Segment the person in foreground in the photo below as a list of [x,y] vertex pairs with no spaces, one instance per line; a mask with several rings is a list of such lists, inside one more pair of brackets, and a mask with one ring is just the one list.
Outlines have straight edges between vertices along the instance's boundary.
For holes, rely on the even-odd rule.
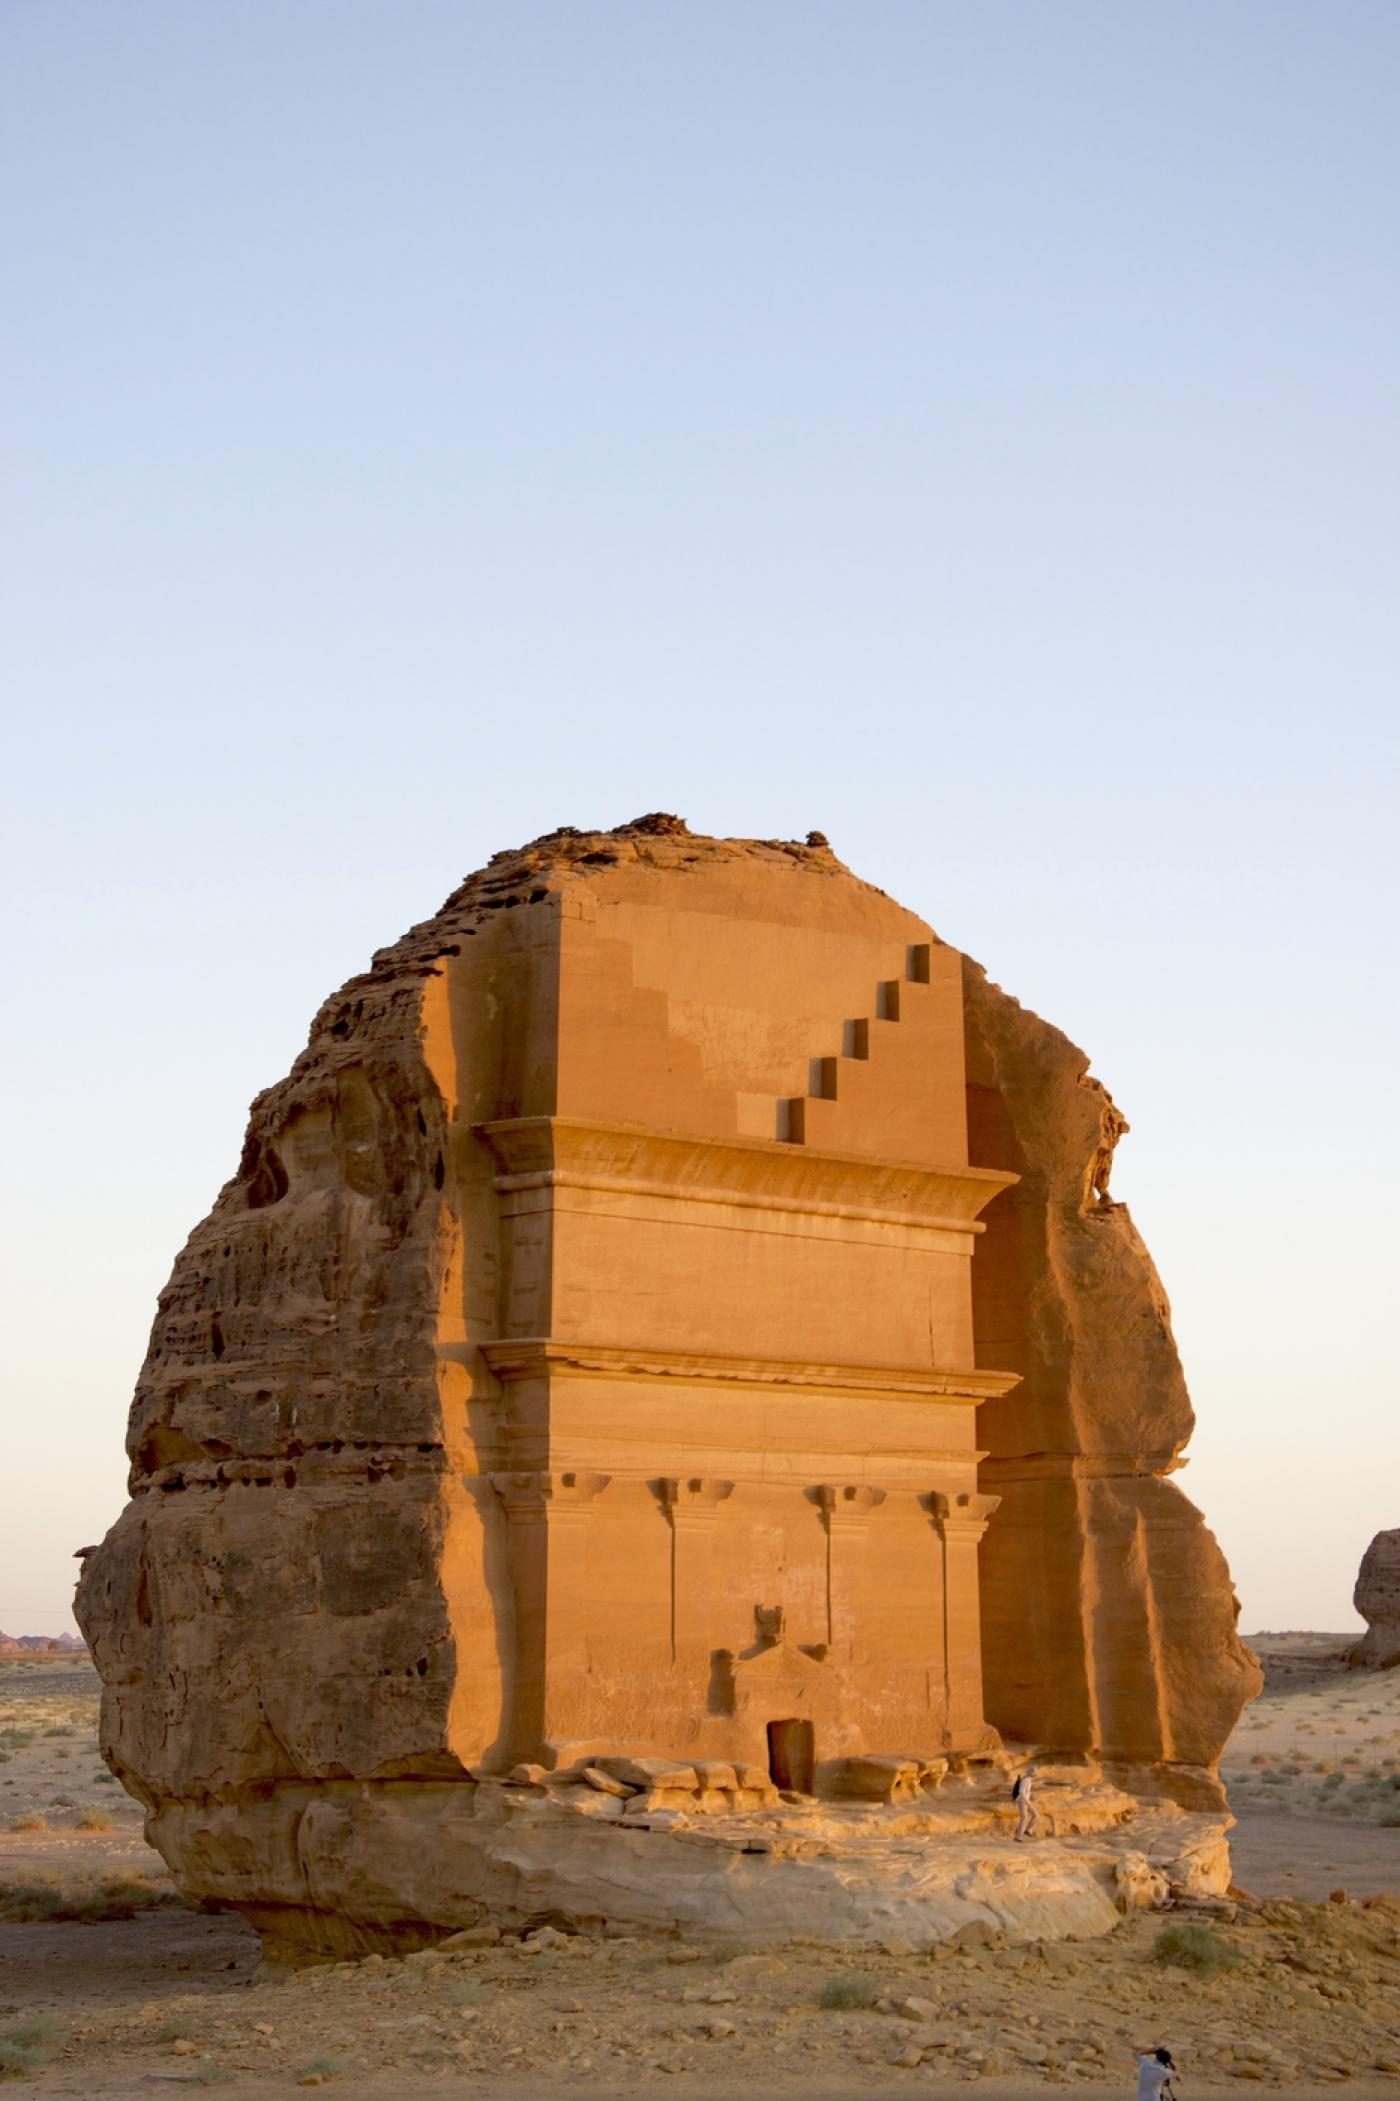
[[1166,2048],[1161,2046],[1150,2049],[1139,2049],[1136,2053],[1138,2065],[1137,2101],[1175,2101],[1175,2091],[1172,2083],[1176,2070],[1172,2056]]

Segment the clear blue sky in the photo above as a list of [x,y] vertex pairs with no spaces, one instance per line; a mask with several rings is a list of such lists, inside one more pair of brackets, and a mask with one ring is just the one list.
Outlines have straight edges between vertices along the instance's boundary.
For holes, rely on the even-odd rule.
[[1396,978],[1394,912],[1400,11],[1391,0],[1153,2],[588,0],[0,0],[3,339],[6,958],[5,1443],[0,1489],[0,1628],[58,1630],[74,1563],[121,1506],[123,1419],[157,1294],[180,1243],[236,1162],[247,1100],[289,1065],[318,1001],[495,849],[564,822],[608,825],[661,806],[712,832],[794,836],[811,827],[1085,1045],[1134,1123],[1115,1176],[1161,1264],[1202,1422],[1184,1482],[1230,1551],[1250,1625],[1347,1625],[1355,1564],[1374,1529],[1400,1523],[1395,1417]]

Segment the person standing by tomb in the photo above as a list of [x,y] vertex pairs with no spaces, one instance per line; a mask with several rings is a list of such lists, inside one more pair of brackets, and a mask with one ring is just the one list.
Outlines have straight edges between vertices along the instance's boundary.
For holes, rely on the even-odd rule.
[[1172,2084],[1176,2069],[1170,2052],[1164,2047],[1159,2046],[1153,2049],[1139,2049],[1136,2053],[1138,2066],[1137,2101],[1175,2101],[1174,2088]]
[[1039,1818],[1035,1795],[1036,1776],[1033,1768],[1028,1768],[1017,1777],[1013,1786],[1012,1798],[1016,1808],[1017,1818],[1014,1837],[1017,1842],[1038,1836]]

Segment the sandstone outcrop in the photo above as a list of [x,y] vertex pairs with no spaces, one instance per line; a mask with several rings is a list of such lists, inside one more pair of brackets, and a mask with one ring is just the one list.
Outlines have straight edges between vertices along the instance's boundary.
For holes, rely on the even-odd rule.
[[[1168,1481],[1192,1425],[1161,1286],[1108,1177],[1123,1119],[1076,1049],[899,906],[846,871],[818,833],[805,843],[706,840],[659,816],[604,835],[563,830],[494,861],[324,1006],[290,1075],[255,1101],[239,1170],[182,1251],[161,1301],[128,1427],[132,1502],[83,1567],[77,1610],[104,1681],[104,1750],[185,1888],[238,1906],[274,1937],[326,1950],[447,1932],[498,1908],[727,1925],[724,1892],[743,1882],[752,1930],[813,1895],[764,1878],[786,1826],[821,1798],[873,1875],[892,1819],[999,1785],[1008,1755],[1067,1761],[1084,1783],[1065,1837],[1097,1831],[1103,1802],[1148,1797],[1207,1813],[1177,1848],[1224,1862],[1216,1756],[1259,1677],[1237,1637],[1228,1571],[1198,1514]],[[950,1855],[919,1869],[926,1934],[952,1930]],[[511,1782],[544,1790],[538,1813],[509,1808]],[[853,1933],[883,1901],[870,1890],[847,1906]]]
[[1377,1533],[1362,1559],[1352,1601],[1358,1614],[1368,1622],[1366,1633],[1350,1652],[1348,1661],[1357,1666],[1388,1669],[1400,1663],[1400,1528]]

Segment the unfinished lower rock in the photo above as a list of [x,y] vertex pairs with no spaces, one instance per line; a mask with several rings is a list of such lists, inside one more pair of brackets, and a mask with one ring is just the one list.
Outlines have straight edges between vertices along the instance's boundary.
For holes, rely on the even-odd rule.
[[1129,1911],[1224,1892],[1230,1881],[1225,1822],[1161,1804],[1148,1811],[1104,1784],[1045,1790],[1041,1838],[1015,1845],[1002,1788],[919,1809],[860,1809],[817,1804],[758,1814],[669,1810],[591,1790],[586,1783],[482,1781],[464,1787],[447,1783],[291,1786],[251,1803],[169,1805],[153,1819],[152,1836],[165,1854],[181,1858],[190,1895],[237,1906],[262,1933],[269,1953],[294,1959],[399,1950],[482,1924],[516,1930],[556,1922],[744,1941],[906,1942],[918,1949],[994,1931],[1013,1943],[1105,1934]]
[[[1229,1573],[1200,1516],[1169,1481],[1193,1423],[1159,1281],[1108,1176],[1124,1120],[1069,1039],[1018,1006],[914,916],[845,870],[824,842],[706,840],[657,815],[607,834],[561,831],[494,860],[324,1006],[290,1075],[255,1101],[238,1170],[183,1250],[161,1299],[130,1419],[131,1503],[85,1566],[77,1607],[104,1683],[103,1748],[182,1885],[316,1947],[443,1930],[466,1904],[516,1905],[494,1834],[525,1828],[498,1806],[507,1775],[560,1782],[598,1804],[586,1816],[546,1798],[576,1858],[549,1905],[592,1916],[586,1881],[643,1844],[664,1885],[683,1861],[724,1859],[723,1885],[786,1892],[794,1854],[713,1848],[736,1817],[919,1813],[942,1779],[1010,1755],[1093,1768],[1132,1800],[1180,1804],[1224,1828],[1216,1758],[1259,1673],[1237,1636]],[[607,1829],[648,1759],[696,1783],[649,1790],[643,1813],[689,1820],[672,1832]],[[915,1880],[943,1888],[932,1826]],[[679,1922],[685,1905],[663,1888],[656,1911]]]

